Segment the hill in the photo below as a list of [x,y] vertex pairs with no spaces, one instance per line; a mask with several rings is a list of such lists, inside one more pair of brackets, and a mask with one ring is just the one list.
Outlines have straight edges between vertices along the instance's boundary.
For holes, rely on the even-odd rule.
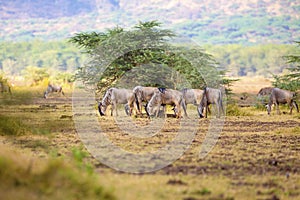
[[234,43],[245,44],[278,43],[291,43],[295,40],[300,40],[300,25],[299,20],[300,6],[300,2],[296,0],[250,0],[246,1],[230,0],[216,0],[212,1],[198,0],[151,0],[145,1],[133,0],[129,1],[121,0],[51,0],[47,1],[39,0],[11,0],[11,1],[0,1],[0,26],[1,30],[0,37],[0,41],[20,41],[36,39],[37,38],[46,40],[61,39],[69,37],[78,32],[93,31],[104,31],[117,25],[124,27],[129,27],[135,24],[139,21],[156,20],[163,22],[164,26],[173,30],[178,34],[192,38],[200,43],[223,44],[230,44]]

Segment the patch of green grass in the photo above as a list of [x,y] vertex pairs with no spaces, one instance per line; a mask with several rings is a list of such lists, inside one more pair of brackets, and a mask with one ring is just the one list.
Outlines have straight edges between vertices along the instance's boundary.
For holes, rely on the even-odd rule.
[[33,149],[41,148],[44,149],[48,149],[49,147],[49,142],[44,140],[31,140],[27,142],[25,146]]
[[202,190],[197,190],[192,192],[192,194],[204,196],[202,195],[208,195],[212,193],[209,189],[205,188],[200,189]]
[[32,124],[30,127],[28,123],[25,123],[25,120],[18,116],[10,116],[0,115],[0,135],[5,136],[20,136],[28,134],[41,135],[47,135],[51,134],[51,131],[49,129],[42,127],[32,127]]
[[300,119],[300,113],[297,113],[294,117],[294,118],[299,119]]
[[29,129],[26,125],[22,123],[21,119],[16,117],[12,117],[0,115],[0,135],[4,136],[5,135],[14,136],[18,136],[25,135],[29,130]]
[[3,96],[0,101],[2,105],[13,105],[26,104],[31,103],[34,96],[36,96],[36,92],[35,90],[33,91],[29,90],[29,88],[25,88],[27,89],[17,87],[12,89],[12,94],[10,95]]
[[300,132],[300,127],[294,127],[291,131],[292,133],[299,134]]
[[226,108],[226,115],[229,116],[252,116],[252,114],[244,110],[237,105],[235,104],[228,104]]
[[84,170],[89,174],[93,174],[94,172],[93,165],[91,163],[87,162],[85,162],[85,158],[87,158],[89,154],[81,148],[77,148],[75,146],[72,150],[72,155],[75,162],[77,166],[78,167]]
[[47,129],[37,128],[32,128],[32,133],[36,135],[47,135],[51,134],[51,131]]

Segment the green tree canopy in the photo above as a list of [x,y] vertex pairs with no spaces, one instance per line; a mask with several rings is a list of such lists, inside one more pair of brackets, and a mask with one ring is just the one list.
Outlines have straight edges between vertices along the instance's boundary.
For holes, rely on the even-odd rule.
[[[295,91],[300,89],[300,56],[299,52],[295,52],[295,54],[293,55],[288,55],[283,57],[287,60],[287,63],[291,63],[295,64],[295,67],[288,68],[289,72],[288,74],[280,76],[278,75],[274,75],[275,82],[274,80],[273,84],[274,86],[279,88]],[[300,41],[296,41],[295,43],[296,43],[299,49],[300,46]]]
[[70,39],[70,42],[75,44],[90,56],[90,61],[85,65],[79,69],[76,77],[87,84],[97,84],[98,91],[104,91],[109,87],[118,85],[118,81],[123,78],[122,86],[126,86],[141,85],[155,86],[179,89],[184,87],[203,88],[204,86],[217,87],[222,83],[227,82],[223,78],[224,70],[220,70],[216,62],[212,56],[204,52],[199,46],[195,45],[188,46],[186,41],[178,41],[174,42],[175,34],[170,30],[161,28],[161,23],[154,21],[148,22],[141,22],[129,30],[118,27],[109,30],[104,33],[98,33],[94,32],[88,33],[79,33]]

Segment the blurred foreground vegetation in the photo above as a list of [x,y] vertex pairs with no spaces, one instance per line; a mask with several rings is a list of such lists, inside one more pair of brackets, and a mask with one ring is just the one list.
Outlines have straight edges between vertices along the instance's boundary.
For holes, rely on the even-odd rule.
[[0,185],[1,199],[17,199],[22,200],[33,199],[31,200],[40,199],[64,199],[68,200],[77,199],[90,199],[113,200],[115,198],[111,191],[104,188],[99,180],[98,176],[90,174],[76,166],[72,160],[67,163],[64,159],[54,158],[47,160],[36,159],[21,154],[21,153],[1,147],[0,156]]

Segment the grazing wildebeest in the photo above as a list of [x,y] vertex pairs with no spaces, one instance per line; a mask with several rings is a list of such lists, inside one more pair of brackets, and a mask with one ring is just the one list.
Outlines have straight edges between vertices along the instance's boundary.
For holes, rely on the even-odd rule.
[[10,94],[11,94],[11,89],[7,82],[4,82],[0,81],[0,92],[2,93],[6,92]]
[[[154,115],[157,117],[158,117],[160,106],[163,105],[172,105],[176,107],[177,109],[176,117],[179,118],[181,117],[181,108],[182,100],[183,96],[181,92],[176,90],[170,89],[156,89],[154,92],[154,93],[147,105],[147,111],[149,114],[150,115]],[[165,106],[164,107],[164,112],[166,117],[167,117],[166,110]]]
[[288,104],[290,108],[290,114],[292,114],[292,110],[294,106],[297,110],[298,113],[299,111],[299,109],[297,104],[295,100],[294,101],[295,94],[294,92],[290,92],[290,91],[277,88],[273,88],[269,99],[269,102],[266,107],[267,107],[268,114],[269,116],[271,112],[271,108],[272,104],[275,104],[277,110],[277,114],[280,114],[279,108],[279,104]]
[[144,102],[148,103],[153,95],[155,90],[157,90],[157,88],[155,87],[150,87],[136,86],[133,90],[133,91],[135,98],[139,114],[142,114],[142,102]]
[[205,89],[204,87],[203,95],[200,103],[198,107],[198,113],[201,119],[202,117],[203,119],[203,111],[205,107],[205,118],[207,118],[207,116],[208,106],[211,104],[215,104],[217,108],[218,113],[217,116],[219,119],[221,111],[224,115],[225,114],[223,106],[222,97],[222,93],[220,89],[210,88],[206,87]]
[[265,88],[261,88],[258,93],[257,96],[260,97],[264,96],[269,95],[271,94],[272,90],[274,87],[263,87]]
[[[98,104],[98,108],[100,115],[105,115],[106,110],[109,105],[111,105],[111,116],[113,116],[113,112],[115,109],[116,116],[118,116],[117,107],[118,104],[125,104],[125,110],[128,115],[131,115],[134,107],[136,108],[135,98],[132,90],[128,89],[120,88],[109,88],[106,92],[102,100],[103,101]],[[129,111],[128,109],[129,106]]]
[[55,92],[60,93],[64,95],[65,95],[63,91],[61,86],[60,86],[49,84],[45,92],[44,93],[44,98],[47,98],[49,94],[50,93],[51,93]]
[[185,116],[188,116],[186,111],[187,107],[187,104],[192,104],[196,106],[198,106],[199,105],[203,95],[203,90],[197,89],[188,89],[186,88],[182,90],[181,91],[183,95],[183,98],[182,105],[184,112]]

